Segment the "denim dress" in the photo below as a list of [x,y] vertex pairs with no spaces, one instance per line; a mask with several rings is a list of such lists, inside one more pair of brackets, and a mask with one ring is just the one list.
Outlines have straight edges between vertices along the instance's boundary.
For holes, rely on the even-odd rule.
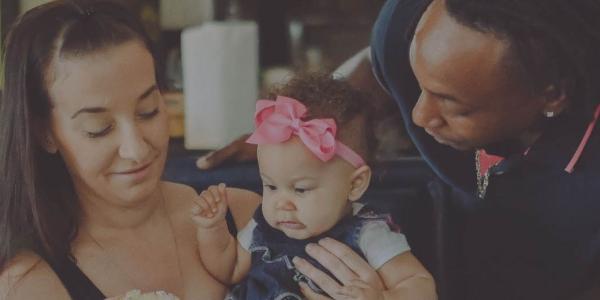
[[332,229],[320,235],[303,240],[298,240],[287,237],[284,233],[271,227],[265,219],[262,213],[261,205],[254,214],[255,227],[252,233],[252,239],[248,250],[251,254],[251,268],[246,278],[232,289],[227,299],[280,300],[290,300],[303,299],[299,286],[299,282],[304,282],[316,292],[326,295],[320,288],[296,269],[291,260],[296,256],[303,258],[329,275],[332,274],[304,252],[305,246],[310,243],[317,243],[321,238],[329,237],[344,243],[361,256],[365,258],[359,246],[359,235],[364,224],[374,221],[389,220],[388,215],[378,214],[367,208],[362,208],[358,214],[348,216],[339,221]]

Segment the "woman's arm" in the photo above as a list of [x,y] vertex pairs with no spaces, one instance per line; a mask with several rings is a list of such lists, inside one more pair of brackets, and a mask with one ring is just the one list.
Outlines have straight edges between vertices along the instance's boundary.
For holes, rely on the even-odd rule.
[[5,300],[12,300],[47,299],[52,300],[67,299],[71,299],[68,293],[59,279],[47,263],[38,256],[30,252],[25,252],[18,255],[10,261],[5,269],[0,274],[0,299]]

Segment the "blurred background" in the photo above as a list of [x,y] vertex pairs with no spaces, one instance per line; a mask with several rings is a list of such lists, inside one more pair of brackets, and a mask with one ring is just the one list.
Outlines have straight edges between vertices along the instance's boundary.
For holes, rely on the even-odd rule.
[[[178,138],[185,137],[185,148],[190,149],[213,149],[223,146],[235,137],[252,129],[252,116],[255,100],[274,84],[283,82],[297,71],[317,71],[330,72],[354,54],[369,44],[370,31],[384,0],[134,0],[120,0],[139,16],[157,47],[159,75],[172,117],[172,136]],[[49,0],[0,0],[0,27],[3,41],[10,26],[20,14]],[[221,125],[208,135],[201,134],[208,124]],[[184,134],[193,131],[194,135]]]

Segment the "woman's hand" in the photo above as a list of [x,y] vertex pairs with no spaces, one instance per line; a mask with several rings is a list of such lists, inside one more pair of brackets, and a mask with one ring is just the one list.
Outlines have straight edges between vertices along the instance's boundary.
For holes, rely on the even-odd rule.
[[[369,264],[350,248],[344,244],[329,238],[321,239],[318,244],[309,244],[306,248],[306,252],[334,275],[337,281],[309,263],[305,260],[298,257],[294,258],[294,264],[299,271],[309,278],[328,294],[337,299],[383,299],[381,293],[385,288],[381,279],[377,273]],[[329,299],[311,291],[309,287],[304,286],[302,290],[305,296],[309,299]],[[348,295],[358,295],[354,298]]]

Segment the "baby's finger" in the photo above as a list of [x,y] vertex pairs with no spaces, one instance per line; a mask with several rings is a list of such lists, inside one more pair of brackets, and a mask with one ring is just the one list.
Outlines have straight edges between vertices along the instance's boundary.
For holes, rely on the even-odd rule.
[[199,216],[208,217],[212,217],[213,215],[210,208],[209,203],[209,202],[203,194],[202,192],[199,197],[195,200],[195,203],[199,206],[201,210],[198,214]]
[[219,186],[214,186],[210,186],[207,191],[213,197],[211,198],[215,201],[212,203],[211,204],[211,210],[212,208],[214,213],[216,213],[218,210],[218,205],[221,201],[221,198],[219,194],[218,187]]
[[194,200],[191,208],[191,211],[192,215],[198,215],[202,210],[202,208],[197,204],[196,203]]
[[209,189],[203,191],[200,195],[200,196],[204,198],[209,207],[208,206],[208,210],[214,213],[217,211],[216,199],[212,192],[210,192],[210,186]]
[[227,193],[226,186],[224,183],[220,183],[217,187],[218,193],[219,194],[219,198],[222,202],[227,203]]

